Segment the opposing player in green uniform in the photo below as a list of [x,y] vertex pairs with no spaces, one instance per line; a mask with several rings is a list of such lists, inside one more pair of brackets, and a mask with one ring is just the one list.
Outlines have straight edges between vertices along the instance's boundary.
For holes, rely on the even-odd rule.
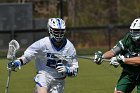
[[126,36],[117,43],[111,50],[104,53],[104,54],[100,51],[99,51],[95,53],[95,57],[94,62],[98,63],[96,64],[100,64],[102,63],[102,59],[111,59],[110,62],[110,64],[116,67],[117,66],[120,64],[123,69],[120,77],[117,83],[115,88],[114,93],[131,93],[134,88],[137,87],[137,93],[140,93],[140,18],[136,18],[132,23],[130,27],[130,32],[126,34]]

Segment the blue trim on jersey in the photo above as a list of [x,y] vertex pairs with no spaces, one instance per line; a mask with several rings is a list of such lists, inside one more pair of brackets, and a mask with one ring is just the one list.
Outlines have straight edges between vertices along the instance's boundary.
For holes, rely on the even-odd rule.
[[55,39],[49,37],[50,40],[56,50],[59,51],[67,44],[67,39],[65,38],[62,39],[62,45],[60,46],[56,46],[55,43],[56,42]]

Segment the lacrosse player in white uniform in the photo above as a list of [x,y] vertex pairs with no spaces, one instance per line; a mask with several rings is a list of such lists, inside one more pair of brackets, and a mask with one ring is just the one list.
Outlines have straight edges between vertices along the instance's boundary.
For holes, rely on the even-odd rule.
[[32,58],[35,58],[35,63],[37,71],[37,75],[34,78],[34,80],[36,84],[36,92],[39,93],[63,93],[64,87],[64,80],[66,77],[66,76],[70,77],[74,77],[77,76],[78,68],[78,62],[75,56],[76,56],[76,51],[73,45],[69,40],[64,37],[66,30],[65,22],[62,19],[58,18],[50,18],[48,21],[48,28],[49,34],[50,36],[43,38],[37,41],[27,48],[22,56],[13,61],[8,64],[8,67],[14,69],[26,64],[32,60]]

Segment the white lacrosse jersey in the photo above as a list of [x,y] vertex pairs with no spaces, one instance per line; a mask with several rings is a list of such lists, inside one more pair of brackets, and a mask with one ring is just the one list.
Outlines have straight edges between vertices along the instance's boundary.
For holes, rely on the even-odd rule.
[[56,78],[60,78],[66,76],[65,74],[59,73],[58,73],[56,69],[55,70],[57,63],[58,59],[56,59],[55,54],[61,54],[67,56],[73,56],[72,61],[69,63],[72,65],[68,65],[72,68],[70,69],[76,69],[80,66],[78,66],[78,62],[76,58],[76,51],[72,43],[67,39],[66,38],[66,42],[64,46],[63,46],[59,49],[56,48],[52,43],[50,38],[48,37],[44,37],[46,38],[43,38],[37,41],[30,46],[26,49],[23,56],[21,57],[25,57],[27,61],[23,64],[25,64],[32,60],[32,58],[35,58],[35,62],[36,68],[38,73],[45,73],[51,76]]

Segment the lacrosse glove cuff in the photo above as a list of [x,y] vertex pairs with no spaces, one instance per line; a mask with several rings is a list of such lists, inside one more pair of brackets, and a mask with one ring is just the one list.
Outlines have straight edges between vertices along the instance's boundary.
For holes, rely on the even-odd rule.
[[64,73],[68,76],[76,76],[77,69],[76,71],[71,69],[69,68],[71,67],[66,66],[61,63],[60,63],[58,64],[57,65],[56,70],[60,73]]
[[70,69],[70,67],[66,66],[65,67],[65,74],[70,77],[74,75],[74,74]]
[[72,72],[71,72],[69,67],[66,66],[66,73],[68,76],[72,76]]

